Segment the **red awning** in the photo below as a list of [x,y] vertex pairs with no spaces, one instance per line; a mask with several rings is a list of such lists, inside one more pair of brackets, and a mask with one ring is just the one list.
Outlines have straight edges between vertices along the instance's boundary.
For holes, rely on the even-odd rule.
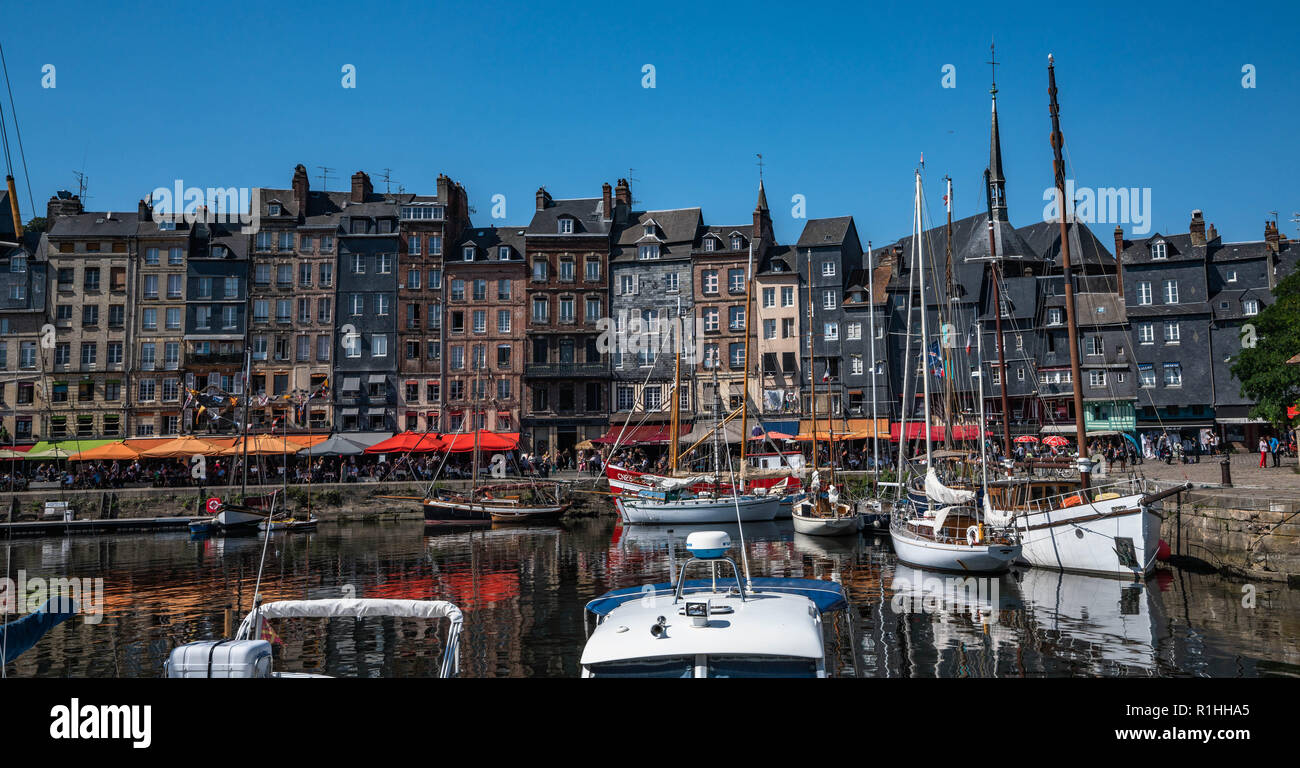
[[415,452],[422,453],[432,452],[441,450],[443,442],[438,435],[431,433],[419,433],[407,431],[375,444],[365,449],[368,454]]
[[[605,435],[592,441],[593,443],[611,445],[616,443],[620,446],[655,445],[664,445],[669,443],[671,438],[671,424],[656,424],[637,426],[619,426],[611,427]],[[680,423],[679,428],[679,437],[691,431],[691,423]]]
[[[519,441],[519,433],[501,433],[478,430],[478,446],[480,451],[508,451],[517,449]],[[453,434],[449,433],[442,436],[442,443],[440,450],[451,452],[473,452],[475,443],[475,437],[473,433],[467,433]]]
[[[978,425],[954,425],[952,429],[952,438],[956,440],[978,440],[980,431]],[[908,440],[924,439],[923,431],[924,425],[919,422],[908,422],[907,427]],[[942,441],[944,437],[944,427],[940,425],[932,425],[930,435],[932,441]],[[901,422],[892,422],[890,430],[890,441],[898,442],[901,430]],[[985,435],[990,434],[986,430]]]

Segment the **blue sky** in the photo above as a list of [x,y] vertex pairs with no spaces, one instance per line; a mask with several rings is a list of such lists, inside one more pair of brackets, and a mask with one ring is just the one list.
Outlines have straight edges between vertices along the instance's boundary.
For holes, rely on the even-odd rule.
[[[321,164],[334,168],[329,188],[342,189],[353,170],[367,170],[376,181],[384,167],[408,191],[433,192],[440,171],[467,185],[478,225],[491,223],[492,195],[506,194],[508,224],[528,222],[536,188],[544,183],[555,197],[597,196],[602,182],[633,174],[633,194],[644,209],[701,206],[709,224],[745,224],[754,206],[760,151],[778,237],[792,243],[803,223],[791,217],[791,195],[805,195],[808,217],[854,215],[862,238],[885,244],[910,232],[912,171],[923,152],[930,219],[941,222],[943,175],[954,177],[958,217],[983,209],[981,177],[988,155],[989,40],[997,38],[999,106],[1009,207],[1017,226],[1039,221],[1052,178],[1045,68],[1047,53],[1054,53],[1072,175],[1080,187],[1150,187],[1153,231],[1186,231],[1191,209],[1200,207],[1227,240],[1261,239],[1268,210],[1279,210],[1284,234],[1295,238],[1300,120],[1300,5],[1278,1],[1223,8],[1186,2],[1088,3],[1069,14],[1048,3],[762,3],[344,3],[324,0],[309,7],[261,2],[219,12],[194,10],[218,6],[61,3],[56,14],[35,2],[8,6],[3,40],[37,206],[85,170],[93,209],[126,210],[157,186],[288,186],[295,163],[305,164],[317,189]],[[357,67],[355,90],[340,87],[345,63]],[[40,87],[44,64],[56,66],[56,88]],[[942,88],[943,66],[956,69],[956,88]],[[655,66],[655,89],[641,87],[646,63]],[[1246,64],[1255,67],[1256,88],[1241,87]],[[1097,233],[1109,244],[1112,224],[1101,224]]]

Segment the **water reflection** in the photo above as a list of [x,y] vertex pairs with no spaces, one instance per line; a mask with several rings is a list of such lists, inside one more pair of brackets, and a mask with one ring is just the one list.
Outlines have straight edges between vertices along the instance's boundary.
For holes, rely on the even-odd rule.
[[[832,671],[853,676],[1294,675],[1300,670],[1300,654],[1288,639],[1300,631],[1300,597],[1283,585],[1255,585],[1254,608],[1242,604],[1242,584],[1219,577],[1163,572],[1142,584],[1033,569],[971,584],[896,564],[885,535],[831,538],[796,535],[787,521],[745,526],[745,548],[754,575],[836,579],[844,584],[853,609],[832,621]],[[731,525],[622,528],[605,517],[561,526],[430,531],[418,522],[322,525],[316,532],[272,537],[261,590],[268,600],[336,596],[451,599],[465,611],[461,669],[464,676],[576,676],[583,640],[583,605],[609,589],[667,580],[671,564],[683,561],[685,536],[697,529],[725,529],[739,546],[741,532]],[[222,636],[228,606],[236,624],[249,608],[262,550],[261,538],[240,537],[191,540],[185,533],[13,540],[10,575],[103,577],[106,615],[98,626],[77,618],[59,627],[5,671],[14,676],[157,676],[174,644]],[[443,627],[421,621],[388,619],[279,622],[277,668],[361,676],[431,676],[436,674]]]

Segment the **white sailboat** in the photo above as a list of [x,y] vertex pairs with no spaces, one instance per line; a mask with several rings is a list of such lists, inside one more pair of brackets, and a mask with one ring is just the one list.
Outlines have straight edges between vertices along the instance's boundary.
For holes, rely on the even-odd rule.
[[[972,491],[944,487],[933,467],[929,375],[929,365],[922,363],[924,429],[926,450],[925,502],[897,506],[891,519],[890,532],[895,552],[901,562],[918,567],[935,570],[986,573],[1006,571],[1022,551],[1010,529],[997,525],[1007,520],[986,519],[987,503],[982,511],[973,505],[976,494]],[[919,170],[915,175],[915,204],[911,268],[909,272],[909,298],[912,275],[916,275],[920,290],[920,337],[923,362],[928,338],[925,270],[922,248],[922,191]],[[900,443],[900,453],[905,445],[906,433],[904,429]],[[905,358],[903,371],[910,371],[910,360]],[[909,305],[908,323],[910,327],[911,317]],[[900,467],[906,465],[900,458]]]

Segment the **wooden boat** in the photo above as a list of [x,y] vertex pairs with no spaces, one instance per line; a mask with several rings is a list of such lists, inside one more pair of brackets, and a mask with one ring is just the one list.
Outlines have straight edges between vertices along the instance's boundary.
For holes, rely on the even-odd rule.
[[441,491],[423,500],[425,522],[433,524],[446,523],[491,522],[497,514],[503,516],[502,522],[509,521],[557,519],[571,506],[561,499],[561,484],[552,483],[512,483],[491,485],[472,489],[469,494]]
[[309,519],[298,519],[287,517],[263,521],[258,524],[258,529],[262,531],[270,530],[274,532],[297,532],[314,531],[317,526],[318,518],[313,514]]
[[490,513],[493,523],[518,524],[551,523],[558,521],[571,505],[565,504],[555,509],[546,509],[524,508],[506,511],[495,511]]

